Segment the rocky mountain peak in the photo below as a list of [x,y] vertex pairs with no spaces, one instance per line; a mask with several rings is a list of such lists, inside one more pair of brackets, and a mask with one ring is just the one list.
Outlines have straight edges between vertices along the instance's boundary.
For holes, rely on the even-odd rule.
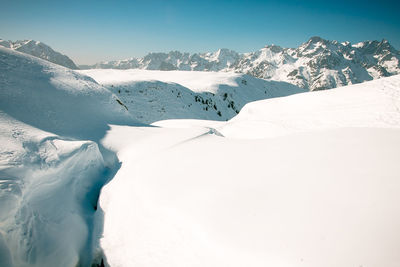
[[68,57],[58,52],[53,50],[52,48],[45,44],[39,41],[31,40],[19,40],[14,42],[10,41],[0,40],[0,45],[5,47],[43,59],[62,66],[72,69],[78,69],[74,62]]
[[379,78],[400,73],[400,53],[386,40],[361,42],[353,45],[349,42],[340,43],[336,41],[329,41],[318,36],[314,36],[297,48],[283,48],[277,45],[268,45],[257,51],[241,54],[225,48],[220,49],[214,52],[189,54],[176,51],[168,53],[151,53],[144,57],[136,60],[137,64],[122,64],[121,61],[110,62],[106,64],[93,66],[93,68],[129,68],[171,70],[221,71],[233,71],[248,74],[259,78],[285,81],[309,90],[317,90],[333,88]]

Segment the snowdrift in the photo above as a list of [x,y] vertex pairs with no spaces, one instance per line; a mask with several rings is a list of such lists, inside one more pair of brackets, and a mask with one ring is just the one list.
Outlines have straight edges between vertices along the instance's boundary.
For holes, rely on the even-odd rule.
[[398,266],[400,262],[398,250],[400,243],[400,210],[399,206],[400,170],[398,159],[400,148],[400,125],[398,104],[400,88],[400,80],[398,76],[325,92],[300,94],[281,98],[266,100],[248,104],[239,115],[227,123],[190,120],[172,120],[157,122],[160,128],[141,128],[113,126],[101,143],[115,151],[123,164],[112,181],[103,187],[99,204],[104,213],[104,231],[100,243],[109,266],[305,266],[310,267],[329,266]]
[[129,125],[137,125],[119,99],[109,91],[91,79],[71,70],[31,56],[0,47],[0,242],[0,266],[90,266],[96,245],[94,218],[100,188],[110,177],[115,168],[113,154],[98,146],[97,141],[105,135],[109,123]]
[[68,141],[51,134],[17,121],[2,112],[0,118],[1,131],[0,140],[1,144],[0,157],[0,265],[5,267],[10,266],[75,266],[79,265],[88,266],[92,262],[94,242],[92,235],[93,227],[93,216],[96,208],[98,193],[107,176],[107,171],[102,156],[96,143],[89,141]]
[[225,136],[240,138],[264,138],[301,132],[349,127],[368,127],[391,128],[399,128],[400,124],[400,74],[390,77],[331,90],[321,91],[295,95],[290,97],[259,101],[250,103],[243,108],[240,114],[219,129]]

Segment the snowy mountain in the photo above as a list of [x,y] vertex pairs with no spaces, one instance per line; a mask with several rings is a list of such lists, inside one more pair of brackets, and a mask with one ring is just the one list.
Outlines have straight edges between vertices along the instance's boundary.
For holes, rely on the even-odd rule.
[[38,41],[30,40],[9,41],[3,40],[0,39],[0,46],[2,46],[37,57],[51,62],[71,69],[78,69],[74,62],[68,57],[60,53],[55,51],[50,47],[43,43]]
[[91,77],[114,93],[127,107],[132,116],[139,121],[146,123],[169,119],[191,119],[228,120],[235,116],[245,104],[253,101],[305,92],[305,90],[285,82],[268,81],[243,74],[220,72],[174,71],[127,70],[112,70],[97,69],[93,70],[81,70],[80,73]]
[[297,48],[285,48],[275,45],[269,45],[258,51],[242,54],[226,49],[221,49],[212,53],[198,53],[192,54],[175,51],[167,53],[151,53],[142,58],[133,58],[125,60],[103,62],[87,67],[92,68],[138,69],[157,70],[184,70],[207,71],[232,71],[251,75],[260,78],[288,82],[308,90],[316,90],[332,88],[367,81],[400,73],[400,54],[387,40],[377,41],[367,41],[352,45],[348,42],[340,43],[336,41],[325,40],[319,37],[313,37]]
[[[267,81],[243,74],[220,72],[127,70],[97,70],[75,71],[11,49],[0,47],[0,267],[77,266],[183,266],[255,266],[331,267],[346,266],[396,267],[400,265],[399,245],[400,205],[400,166],[398,162],[400,147],[400,75],[326,91],[308,92],[285,82]],[[137,118],[150,123],[158,119],[171,119],[154,122],[151,126],[138,123]]]
[[103,148],[98,142],[109,128],[108,124],[139,125],[130,115],[117,97],[108,90],[89,78],[69,69],[29,55],[0,46],[0,266],[90,266],[93,256],[95,243],[94,230],[94,217],[100,188],[107,180],[118,164],[114,154]]

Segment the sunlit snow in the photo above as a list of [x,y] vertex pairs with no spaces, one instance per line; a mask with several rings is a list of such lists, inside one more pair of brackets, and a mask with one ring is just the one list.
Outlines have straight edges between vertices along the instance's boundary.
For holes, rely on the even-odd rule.
[[0,266],[132,266],[219,266],[335,267],[339,266],[398,267],[400,263],[400,194],[400,164],[400,75],[322,92],[308,92],[288,83],[262,80],[247,75],[231,73],[130,70],[90,70],[77,72],[7,48],[0,49]]

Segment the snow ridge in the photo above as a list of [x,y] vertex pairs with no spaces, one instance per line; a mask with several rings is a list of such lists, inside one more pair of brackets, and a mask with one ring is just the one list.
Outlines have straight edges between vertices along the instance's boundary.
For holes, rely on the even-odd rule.
[[115,154],[102,147],[99,142],[109,128],[108,124],[139,125],[119,102],[118,98],[107,89],[99,85],[92,79],[67,68],[52,63],[8,48],[0,47],[0,243],[0,266],[90,266],[97,247],[97,236],[94,218],[100,189],[119,166]]
[[72,69],[78,69],[74,62],[68,57],[58,52],[53,50],[52,48],[45,44],[41,42],[32,40],[28,40],[8,41],[0,39],[0,46],[2,46],[21,52],[43,59],[62,66]]

